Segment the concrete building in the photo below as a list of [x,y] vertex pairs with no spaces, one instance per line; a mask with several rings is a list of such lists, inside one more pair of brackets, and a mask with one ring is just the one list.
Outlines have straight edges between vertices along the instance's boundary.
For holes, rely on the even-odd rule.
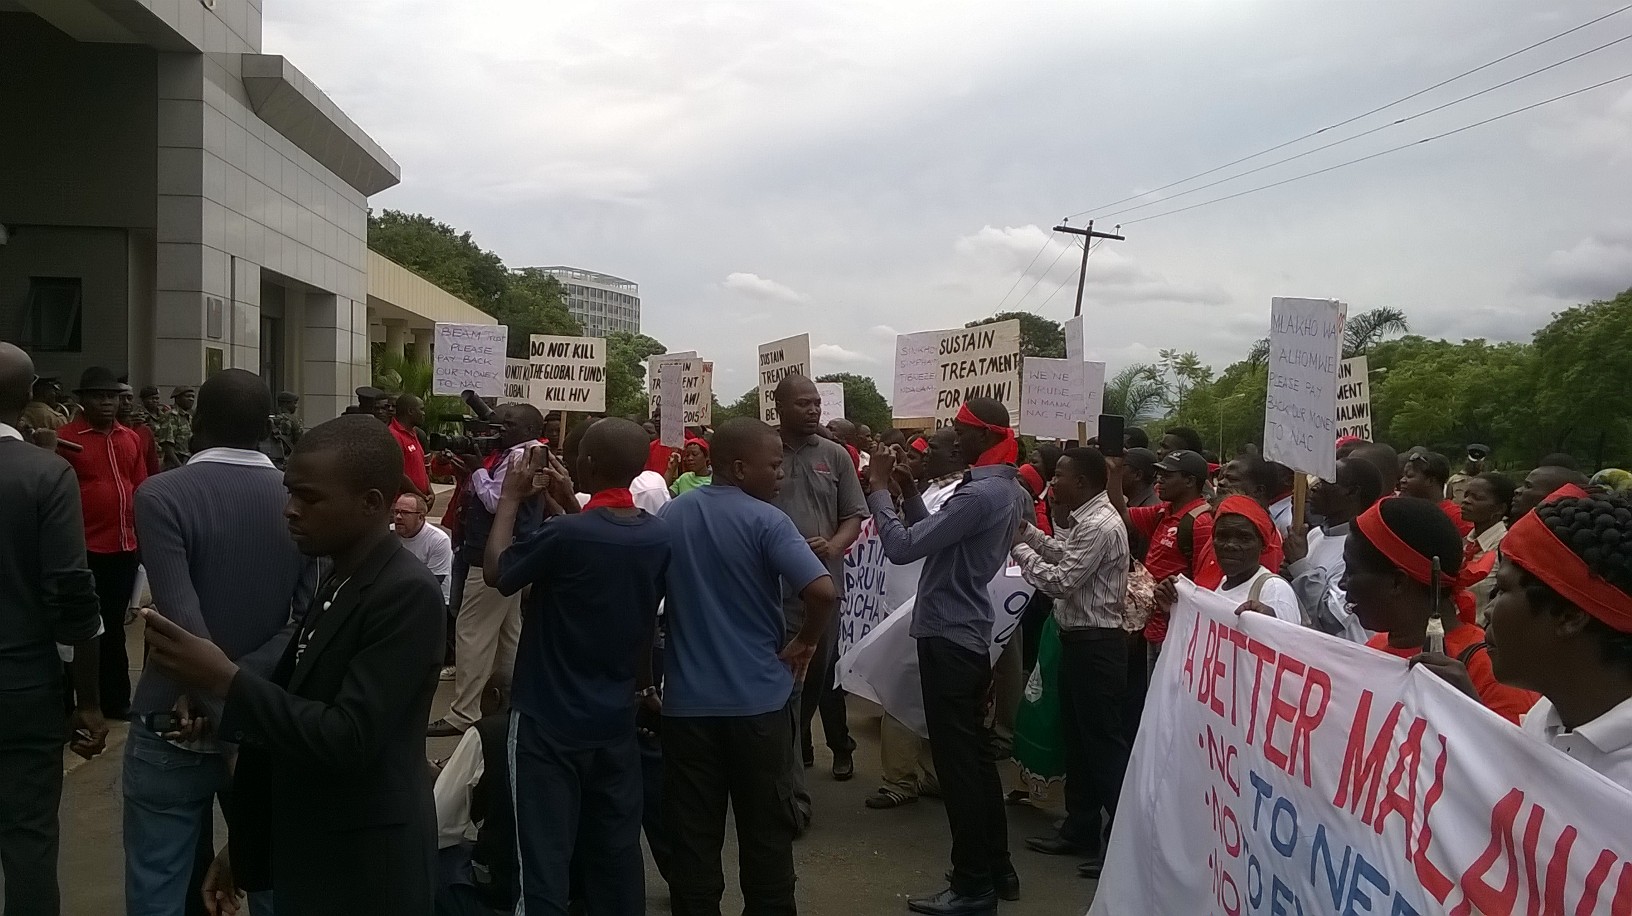
[[603,337],[618,331],[640,333],[640,303],[638,283],[598,272],[563,266],[540,268],[558,279],[564,287],[568,311],[583,327],[585,335]]
[[399,182],[398,164],[286,58],[262,52],[262,0],[0,0],[0,163],[0,339],[18,342],[32,353],[41,373],[60,373],[70,388],[84,367],[97,364],[128,371],[133,384],[195,384],[222,367],[242,367],[260,373],[272,387],[300,392],[308,422],[334,417],[369,378],[370,337],[427,354],[432,320],[493,320],[366,249],[368,197]]

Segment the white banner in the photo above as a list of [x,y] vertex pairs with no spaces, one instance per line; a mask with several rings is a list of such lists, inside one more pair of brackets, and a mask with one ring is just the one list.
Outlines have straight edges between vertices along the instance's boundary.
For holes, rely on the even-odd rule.
[[810,370],[810,341],[808,333],[760,345],[758,349],[758,371],[761,420],[774,425],[779,423],[773,391],[787,375],[798,375],[815,380]]
[[457,323],[435,323],[433,354],[433,395],[458,395],[467,390],[472,390],[482,397],[499,397],[503,394],[508,330],[507,326]]
[[1335,478],[1337,375],[1342,349],[1346,306],[1334,299],[1273,298],[1263,457],[1328,481]]
[[888,603],[885,584],[888,571],[892,566],[885,557],[874,520],[870,518],[863,520],[860,534],[845,555],[844,567],[843,598],[840,603],[836,658],[847,652],[889,614],[891,609]]
[[1502,914],[1624,914],[1632,911],[1632,793],[1516,728],[1430,673],[1400,659],[1264,615],[1234,613],[1234,604],[1180,579],[1180,598],[1153,678],[1091,916],[1172,916],[1176,914]]
[[1371,400],[1369,384],[1368,357],[1358,356],[1341,361],[1337,378],[1336,437],[1357,436],[1368,441],[1372,440]]
[[507,359],[502,393],[499,397],[500,403],[525,403],[529,401],[530,380],[532,372],[530,362],[525,359]]
[[938,387],[938,349],[941,332],[929,331],[897,336],[892,404],[894,418],[926,420],[935,416],[935,404]]
[[1023,360],[1022,402],[1018,430],[1022,434],[1055,439],[1078,439],[1078,422],[1095,427],[1102,407],[1105,367],[1103,362],[1075,362],[1071,360],[1031,357]]
[[963,402],[976,397],[991,397],[1003,403],[1012,418],[1019,415],[1021,360],[1019,353],[1020,321],[1012,320],[941,332],[937,346],[936,429],[949,425]]
[[845,396],[843,383],[838,382],[817,382],[816,386],[822,400],[821,425],[825,427],[834,419],[843,418],[845,414]]
[[664,382],[659,370],[662,365],[677,363],[682,366],[679,388],[681,395],[680,402],[683,413],[682,426],[703,426],[711,423],[712,393],[712,365],[698,358],[695,352],[689,352],[656,356],[648,360],[648,385],[649,411],[655,413],[663,408]]
[[529,401],[545,413],[555,410],[598,413],[605,410],[605,342],[602,338],[531,335],[529,342],[529,359],[531,370]]

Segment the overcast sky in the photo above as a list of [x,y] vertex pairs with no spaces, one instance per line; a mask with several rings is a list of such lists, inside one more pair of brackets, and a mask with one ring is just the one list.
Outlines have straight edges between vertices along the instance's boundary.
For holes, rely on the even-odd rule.
[[1125,206],[1153,204],[1115,217],[1111,203],[1345,120],[1610,11],[1621,3],[913,3],[678,2],[636,4],[519,0],[267,0],[265,51],[287,55],[402,164],[402,184],[373,198],[373,207],[423,212],[470,232],[512,266],[566,264],[615,274],[640,283],[644,330],[674,350],[694,349],[716,362],[716,394],[727,404],[752,385],[756,344],[809,331],[817,370],[873,374],[889,398],[894,333],[950,327],[1016,307],[1060,319],[1071,315],[1078,255],[1047,232],[1066,213],[1125,223],[1126,239],[1093,251],[1085,303],[1088,351],[1117,369],[1166,347],[1193,349],[1220,370],[1266,332],[1272,295],[1337,297],[1356,311],[1384,305],[1402,308],[1420,334],[1523,340],[1555,310],[1632,286],[1632,79],[1423,145],[1262,192],[1141,223],[1130,221],[1358,158],[1631,72],[1632,40],[1431,114],[1192,195],[1180,192],[1432,108],[1632,33],[1631,10],[1366,119]]

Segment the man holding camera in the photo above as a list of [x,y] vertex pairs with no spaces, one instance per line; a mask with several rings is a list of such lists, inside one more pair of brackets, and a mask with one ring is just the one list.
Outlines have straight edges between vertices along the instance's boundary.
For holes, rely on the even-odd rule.
[[[274,668],[316,583],[316,568],[302,557],[286,526],[283,476],[256,446],[270,432],[271,394],[259,377],[242,369],[227,369],[212,377],[199,389],[191,436],[197,450],[183,467],[149,479],[135,495],[137,539],[158,612],[190,633],[216,643],[240,668],[266,675]],[[131,916],[181,916],[202,881],[198,850],[212,850],[213,804],[219,794],[230,817],[230,745],[221,744],[214,733],[222,701],[201,692],[189,692],[150,665],[144,669],[132,701],[132,723],[123,766],[125,895]],[[251,900],[252,912],[270,913],[269,901]]]
[[[461,734],[481,717],[480,704],[483,687],[497,671],[506,683],[513,667],[521,627],[519,594],[507,598],[483,582],[483,557],[512,453],[520,454],[527,444],[542,439],[545,421],[537,408],[527,404],[505,404],[490,415],[498,431],[497,446],[484,457],[443,453],[442,457],[461,478],[466,470],[469,478],[462,483],[458,499],[458,557],[468,564],[455,625],[455,686],[453,703],[446,716],[428,725],[427,737],[447,737]],[[538,519],[531,515],[518,519],[517,531],[529,531]]]

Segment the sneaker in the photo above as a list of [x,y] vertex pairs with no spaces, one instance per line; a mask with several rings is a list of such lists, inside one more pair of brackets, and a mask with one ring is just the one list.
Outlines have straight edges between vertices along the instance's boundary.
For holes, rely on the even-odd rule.
[[463,730],[450,722],[444,717],[429,724],[426,731],[426,736],[431,738],[460,736]]
[[454,681],[456,673],[456,668],[450,665],[440,669],[439,680],[444,681]]

